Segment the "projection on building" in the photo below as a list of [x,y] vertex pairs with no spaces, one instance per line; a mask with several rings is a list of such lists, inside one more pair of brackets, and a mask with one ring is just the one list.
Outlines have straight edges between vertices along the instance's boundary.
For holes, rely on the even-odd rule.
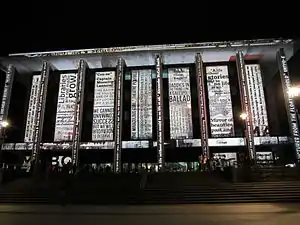
[[35,121],[37,110],[38,97],[41,79],[41,75],[34,75],[32,78],[32,82],[30,96],[28,107],[27,118],[25,129],[25,133],[24,142],[33,142],[35,126]]
[[232,136],[234,124],[233,123],[233,117],[231,97],[228,70],[227,66],[208,66],[206,68],[207,84],[209,104],[210,119],[211,137],[227,137]]
[[131,73],[131,139],[135,140],[138,139],[152,139],[152,128],[153,130],[152,121],[152,74],[150,69],[146,70],[132,70]]
[[187,139],[193,137],[192,120],[191,99],[190,81],[189,68],[169,68],[168,71],[169,96],[169,101],[170,123],[170,139]]
[[95,78],[94,101],[93,116],[92,139],[94,141],[112,141],[114,138],[114,116],[115,94],[115,71],[110,71],[106,72],[96,72]]
[[57,104],[57,108],[54,139],[55,142],[68,141],[72,140],[74,120],[74,110],[76,101],[77,79],[77,74],[73,73],[67,74],[61,74],[60,77],[59,91]]
[[252,65],[247,65],[245,66],[246,70],[249,98],[251,107],[251,113],[253,122],[254,134],[256,136],[264,136],[268,135],[268,121],[266,105],[263,85],[261,71],[259,64],[250,64]]

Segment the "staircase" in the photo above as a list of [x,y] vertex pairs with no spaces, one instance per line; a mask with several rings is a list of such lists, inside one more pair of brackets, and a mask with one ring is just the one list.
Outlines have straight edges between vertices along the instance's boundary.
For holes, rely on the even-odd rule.
[[48,195],[44,194],[40,194],[36,193],[35,194],[23,193],[14,193],[10,192],[6,193],[0,192],[0,203],[6,203],[13,204],[11,203],[18,204],[49,204],[54,203],[53,199]]
[[[230,180],[224,174],[214,173],[194,173],[165,173],[149,174],[147,184],[144,190],[140,190],[139,185],[141,177],[137,174],[107,174],[87,176],[87,175],[76,177],[68,194],[67,201],[70,204],[181,204],[185,203],[189,204],[194,203],[236,203],[259,202],[293,202],[300,201],[300,181],[295,180],[271,181],[241,182],[235,183],[227,181]],[[53,179],[46,184],[41,183],[39,187],[35,187],[28,185],[28,180],[19,181],[18,187],[0,188],[0,203],[16,203],[57,204],[61,203],[59,188],[61,186],[57,180]]]
[[224,175],[217,172],[178,172],[174,173],[170,172],[172,173],[159,173],[149,174],[148,176],[147,183],[147,187],[150,188],[162,188],[166,189],[171,188],[182,188],[187,186],[191,186],[207,184],[217,184],[221,182],[225,182],[231,180],[229,176]]
[[236,203],[259,202],[278,202],[282,201],[291,202],[300,201],[300,181],[278,181],[256,182],[242,182],[238,183],[226,182],[226,179],[220,177],[219,174],[203,173],[190,173],[185,175],[180,173],[153,174],[151,178],[149,178],[149,182],[144,191],[143,202],[145,204],[167,204],[190,203]]
[[252,176],[254,180],[259,181],[285,181],[300,180],[300,173],[299,168],[293,167],[295,168],[291,168],[279,166],[273,166],[271,167],[264,167],[260,168],[252,169]]
[[[99,175],[84,175],[76,177],[72,182],[72,185],[70,189],[67,193],[67,202],[70,204],[132,204],[138,202],[138,198],[140,198],[140,192],[139,188],[140,176],[137,174],[101,174]],[[0,189],[0,203],[32,203],[55,204],[61,203],[61,192],[60,190],[64,183],[60,179],[54,178],[46,182],[39,183],[39,185],[33,186],[33,180],[20,180],[9,185],[2,186]]]
[[140,185],[141,176],[138,174],[111,174],[107,175],[101,174],[97,175],[96,179],[91,179],[84,177],[77,179],[73,184],[71,195],[71,202],[75,204],[133,204],[137,202],[140,196],[139,183]]

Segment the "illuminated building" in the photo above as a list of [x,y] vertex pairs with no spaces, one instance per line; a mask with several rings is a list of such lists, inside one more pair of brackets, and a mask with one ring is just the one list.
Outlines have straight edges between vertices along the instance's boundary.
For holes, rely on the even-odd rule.
[[[293,150],[295,157],[300,158],[300,144],[298,124],[293,99],[288,96],[289,78],[287,63],[296,51],[297,40],[262,40],[151,46],[125,47],[36,53],[14,54],[0,59],[1,67],[6,69],[6,80],[2,77],[4,82],[0,120],[9,120],[13,127],[7,130],[7,138],[2,147],[4,158],[8,154],[21,154],[50,160],[55,156],[70,156],[73,163],[112,163],[115,171],[120,172],[125,164],[136,162],[153,163],[161,170],[168,162],[196,162],[200,153],[209,157],[218,153],[227,153],[237,161],[237,153],[244,153],[255,162],[258,157],[271,157],[272,161],[283,145]],[[282,84],[278,81],[278,77],[282,77]]]

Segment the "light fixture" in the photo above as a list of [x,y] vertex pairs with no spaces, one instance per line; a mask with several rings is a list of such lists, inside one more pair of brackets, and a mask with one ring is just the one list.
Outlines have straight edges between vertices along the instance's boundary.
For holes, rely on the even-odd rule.
[[3,121],[0,123],[0,127],[5,128],[9,126],[9,123],[7,121]]
[[245,119],[249,116],[245,113],[242,113],[241,112],[240,117],[242,120],[247,120]]
[[291,98],[292,97],[296,97],[300,95],[300,87],[291,87],[290,89],[289,87],[288,94]]

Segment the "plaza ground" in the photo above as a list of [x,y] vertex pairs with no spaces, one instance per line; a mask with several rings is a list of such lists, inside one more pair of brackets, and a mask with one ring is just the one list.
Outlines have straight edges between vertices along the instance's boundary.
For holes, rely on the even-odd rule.
[[299,224],[300,216],[300,204],[281,204],[273,203],[271,204],[213,204],[191,205],[150,205],[136,206],[132,205],[108,206],[77,206],[69,205],[64,207],[57,205],[0,205],[0,224],[11,225],[19,224],[26,225],[49,225],[58,224],[69,225],[67,224],[78,225],[102,224],[109,225],[116,224],[120,225],[125,224],[142,224],[146,225],[161,224],[166,225],[170,224],[174,225],[178,224],[182,225],[199,224],[219,225],[228,224],[236,225],[249,224],[265,224],[263,225],[274,224],[279,225],[286,224],[293,225]]

